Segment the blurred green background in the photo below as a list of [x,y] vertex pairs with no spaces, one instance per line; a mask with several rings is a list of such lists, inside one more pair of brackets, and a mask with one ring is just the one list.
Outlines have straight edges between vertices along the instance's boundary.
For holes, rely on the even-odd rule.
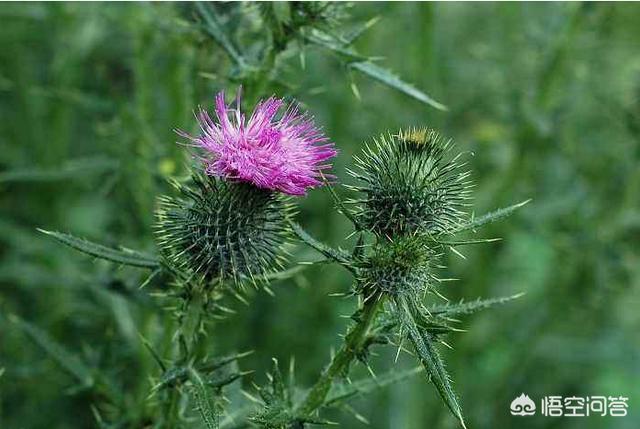
[[[383,19],[357,41],[358,51],[385,58],[380,62],[449,107],[443,113],[360,75],[350,75],[338,60],[317,49],[307,49],[304,70],[297,57],[285,58],[287,79],[300,85],[292,94],[306,105],[341,151],[334,168],[340,181],[350,183],[344,169],[369,137],[410,125],[431,125],[456,140],[458,149],[472,153],[470,160],[476,184],[474,209],[478,214],[532,197],[533,201],[513,217],[487,228],[482,236],[499,236],[505,240],[465,250],[466,260],[450,254],[448,275],[461,279],[442,291],[453,300],[527,292],[519,301],[464,319],[465,331],[447,339],[454,349],[443,351],[470,428],[638,428],[640,419],[640,5],[592,3],[358,3],[350,9],[351,20]],[[137,335],[140,331],[165,353],[170,345],[161,343],[166,326],[149,289],[137,291],[143,273],[95,261],[58,245],[36,231],[37,227],[74,233],[99,242],[154,252],[151,228],[155,198],[167,190],[166,177],[184,174],[188,158],[172,129],[196,130],[192,110],[199,104],[210,108],[215,91],[236,88],[224,79],[230,65],[218,46],[189,27],[193,6],[188,4],[2,4],[0,13],[0,333],[0,428],[96,428],[90,406],[98,399],[76,387],[72,377],[10,321],[15,314],[43,330],[90,365],[107,372],[126,393],[131,414],[139,413],[142,428],[151,376],[158,373]],[[213,339],[217,351],[256,350],[241,366],[257,371],[245,380],[263,383],[272,356],[285,363],[295,356],[298,381],[310,386],[340,340],[355,302],[327,296],[349,288],[349,276],[339,268],[325,265],[273,286],[275,297],[256,291],[249,306],[230,304],[239,312],[222,323]],[[456,424],[425,377],[416,377],[351,403],[376,429],[455,428]],[[524,391],[537,401],[544,396],[629,396],[629,415],[624,418],[600,417],[578,418],[510,417],[509,403]],[[301,202],[299,220],[324,241],[348,247],[349,224],[331,208],[331,197],[319,189]],[[372,365],[378,373],[391,368],[395,349],[380,349]],[[346,428],[367,427],[347,413],[325,413]],[[311,250],[299,249],[297,260],[318,258]],[[351,78],[358,85],[361,101],[350,90]],[[415,363],[407,356],[396,365],[407,368]],[[360,366],[353,376],[367,374]]]

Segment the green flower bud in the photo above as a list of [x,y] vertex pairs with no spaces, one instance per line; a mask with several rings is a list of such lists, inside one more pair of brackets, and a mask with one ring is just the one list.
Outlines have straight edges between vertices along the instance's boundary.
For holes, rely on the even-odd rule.
[[461,171],[464,164],[458,163],[459,155],[450,158],[449,154],[452,144],[450,140],[444,141],[435,130],[423,128],[402,131],[392,136],[382,136],[366,147],[361,156],[354,157],[357,170],[349,172],[360,182],[354,189],[364,195],[357,201],[356,218],[360,224],[377,235],[389,238],[417,233],[439,234],[448,232],[461,223],[466,217],[464,210],[470,197],[469,171]]
[[420,296],[429,289],[434,280],[433,271],[438,268],[436,262],[439,256],[432,246],[427,246],[424,237],[413,235],[409,236],[399,236],[392,240],[383,240],[374,245],[371,254],[364,258],[358,265],[358,288],[364,297],[383,294],[393,296],[401,295],[410,296]]

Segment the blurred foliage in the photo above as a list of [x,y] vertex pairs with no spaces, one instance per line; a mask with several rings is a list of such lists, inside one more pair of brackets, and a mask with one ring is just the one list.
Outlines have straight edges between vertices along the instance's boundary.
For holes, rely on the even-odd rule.
[[[279,73],[265,85],[245,88],[254,99],[272,92],[296,97],[311,110],[341,151],[335,170],[339,180],[350,181],[344,170],[364,141],[389,129],[426,124],[457,140],[458,148],[472,153],[476,212],[481,213],[529,198],[534,200],[514,217],[488,226],[487,235],[504,237],[501,242],[465,250],[466,260],[451,256],[449,275],[463,280],[450,284],[450,298],[527,294],[493,312],[468,318],[465,331],[448,338],[455,350],[444,352],[470,427],[637,428],[640,424],[637,407],[640,396],[640,203],[640,6],[633,4],[575,3],[501,3],[469,4],[393,3],[359,4],[322,21],[330,29],[336,19],[364,23],[379,15],[380,21],[354,39],[349,50],[384,56],[384,62],[353,62],[353,52],[340,53],[306,40],[303,59],[284,52],[271,60],[260,52],[247,52],[248,70],[239,69],[217,38],[194,27],[203,17],[193,4],[34,4],[3,4],[0,8],[0,209],[0,428],[39,428],[96,427],[106,411],[91,408],[105,393],[118,392],[115,408],[126,409],[139,428],[149,424],[151,374],[158,374],[157,364],[140,334],[164,357],[172,345],[151,285],[139,290],[146,273],[82,257],[38,233],[35,228],[73,232],[108,245],[121,244],[154,254],[151,225],[156,196],[167,189],[166,177],[182,175],[189,160],[172,129],[195,130],[194,107],[211,105],[214,92],[251,79],[237,72]],[[328,359],[326,351],[337,344],[354,303],[327,295],[349,288],[349,276],[335,266],[312,267],[272,286],[276,297],[257,291],[249,307],[237,301],[228,304],[238,313],[220,323],[214,346],[219,354],[255,349],[240,365],[258,370],[242,382],[249,391],[252,379],[263,384],[273,356],[283,363],[295,356],[297,381],[309,386]],[[456,427],[434,390],[419,376],[357,399],[352,406],[376,428]],[[514,418],[507,413],[510,402],[523,391],[535,399],[547,395],[628,395],[631,412],[627,418]],[[301,202],[300,222],[326,242],[344,246],[349,223],[329,207],[333,203],[327,192],[317,191]],[[362,65],[390,68],[449,108],[441,112],[361,71]],[[249,19],[242,34],[244,46],[258,46],[262,36]],[[221,34],[240,31],[228,28],[236,6],[222,4]],[[392,349],[371,364],[382,375],[393,365]],[[362,425],[346,412],[326,416],[350,428]],[[300,31],[294,15],[279,31]],[[308,261],[318,256],[301,247],[295,256]],[[397,365],[409,370],[412,361],[402,358]],[[261,14],[258,5],[247,4],[250,14]]]

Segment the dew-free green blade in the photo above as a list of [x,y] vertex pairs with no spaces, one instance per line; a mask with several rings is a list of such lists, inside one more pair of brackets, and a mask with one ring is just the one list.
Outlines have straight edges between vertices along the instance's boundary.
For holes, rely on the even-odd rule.
[[122,265],[126,265],[141,268],[158,268],[160,264],[158,260],[151,256],[132,250],[118,250],[95,243],[67,234],[53,231],[49,231],[42,229],[37,230],[52,237],[58,241],[74,249],[95,257]]

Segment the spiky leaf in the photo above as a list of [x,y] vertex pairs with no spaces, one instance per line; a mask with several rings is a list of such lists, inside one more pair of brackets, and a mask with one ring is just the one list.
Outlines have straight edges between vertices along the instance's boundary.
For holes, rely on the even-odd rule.
[[207,429],[218,429],[220,424],[219,421],[219,412],[218,408],[210,394],[208,389],[199,373],[195,370],[192,367],[189,372],[189,377],[193,385],[193,396],[195,400],[197,409]]
[[8,319],[23,331],[40,347],[46,352],[64,369],[81,383],[82,387],[91,387],[94,383],[94,377],[90,368],[76,355],[55,340],[47,333],[38,327],[29,322],[22,319],[16,315],[10,315]]
[[299,224],[292,222],[291,225],[295,233],[302,241],[322,254],[326,257],[349,267],[351,262],[349,254],[339,249],[335,249],[325,244],[320,242],[314,238],[302,228]]
[[443,361],[436,349],[431,334],[422,332],[415,320],[414,315],[415,310],[405,297],[399,296],[395,298],[396,310],[409,339],[413,345],[418,358],[425,368],[430,378],[445,403],[455,417],[459,420],[463,427],[465,427],[461,409],[456,395],[453,390],[449,376],[444,367]]
[[351,47],[353,39],[349,38],[342,40],[320,31],[315,31],[306,35],[306,39],[310,42],[336,53],[347,61],[348,66],[355,69],[369,77],[377,81],[409,96],[421,102],[440,110],[447,110],[446,106],[435,100],[424,92],[418,89],[414,86],[406,82],[390,71],[379,66],[371,62],[369,58],[363,56]]
[[497,305],[503,304],[510,301],[518,298],[524,295],[522,292],[511,296],[486,299],[483,300],[478,298],[477,300],[467,302],[461,301],[457,303],[448,303],[444,305],[434,306],[429,309],[429,313],[433,315],[440,315],[447,317],[464,314],[468,314]]
[[119,250],[108,247],[63,233],[38,229],[38,231],[48,235],[60,242],[72,248],[97,258],[107,260],[119,264],[142,268],[159,268],[159,261],[151,256],[132,250]]
[[428,105],[440,110],[444,111],[448,110],[446,106],[429,96],[424,92],[418,89],[414,86],[404,81],[392,72],[368,61],[366,62],[358,62],[350,63],[349,66],[357,70],[371,78]]
[[203,29],[212,37],[215,42],[219,44],[236,63],[241,67],[246,67],[247,65],[246,61],[232,42],[227,36],[227,33],[219,22],[219,19],[213,6],[205,3],[195,3],[197,10],[204,22]]
[[91,158],[87,159],[76,159],[67,162],[59,168],[51,169],[33,167],[3,171],[0,175],[0,183],[27,182],[49,182],[77,178],[86,179],[88,175],[102,173],[112,171],[117,169],[119,165],[117,161],[105,158]]
[[476,229],[481,227],[487,224],[495,222],[509,216],[518,209],[522,207],[532,200],[528,199],[519,203],[503,208],[498,209],[479,217],[475,218],[468,222],[459,226],[452,231],[453,234]]
[[339,384],[333,387],[326,399],[325,406],[330,406],[335,405],[353,397],[364,395],[387,386],[410,378],[423,371],[423,367],[419,367],[401,371],[393,370],[381,375],[378,375],[374,378],[368,378],[350,383]]

